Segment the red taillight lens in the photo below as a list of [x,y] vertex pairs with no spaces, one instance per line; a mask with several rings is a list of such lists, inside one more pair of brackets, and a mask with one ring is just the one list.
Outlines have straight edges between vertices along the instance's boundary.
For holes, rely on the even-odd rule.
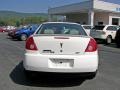
[[34,42],[33,37],[29,37],[26,42],[26,49],[29,50],[38,50],[35,43]]
[[87,47],[85,51],[86,52],[93,52],[97,50],[97,44],[95,40],[91,38]]

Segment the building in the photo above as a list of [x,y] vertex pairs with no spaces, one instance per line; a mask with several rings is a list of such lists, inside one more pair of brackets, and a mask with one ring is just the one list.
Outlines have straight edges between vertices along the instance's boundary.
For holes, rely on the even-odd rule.
[[49,21],[53,21],[52,20],[53,15],[61,15],[66,17],[66,21],[71,22],[76,22],[82,24],[96,25],[103,24],[118,25],[120,25],[120,5],[118,4],[111,3],[100,0],[88,0],[90,1],[86,1],[78,3],[67,5],[59,7],[51,8],[48,10],[49,17]]

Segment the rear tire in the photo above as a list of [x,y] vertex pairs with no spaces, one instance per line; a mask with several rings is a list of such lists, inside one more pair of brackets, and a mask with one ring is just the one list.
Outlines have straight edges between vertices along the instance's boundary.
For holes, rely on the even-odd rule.
[[106,43],[107,45],[112,43],[112,37],[110,36],[109,35],[106,39]]
[[25,41],[27,40],[27,35],[26,34],[22,34],[20,38],[20,40]]

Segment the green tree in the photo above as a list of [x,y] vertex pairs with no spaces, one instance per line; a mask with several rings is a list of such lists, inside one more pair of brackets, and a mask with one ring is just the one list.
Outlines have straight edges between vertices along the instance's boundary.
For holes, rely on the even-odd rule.
[[16,26],[19,27],[20,26],[20,22],[18,21],[16,21]]

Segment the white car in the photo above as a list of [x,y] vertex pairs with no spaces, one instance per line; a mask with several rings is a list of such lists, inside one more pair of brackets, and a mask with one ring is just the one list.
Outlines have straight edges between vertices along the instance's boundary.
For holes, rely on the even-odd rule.
[[27,75],[31,75],[32,71],[41,72],[63,73],[84,73],[88,75],[93,78],[95,76],[98,69],[98,51],[96,42],[92,37],[88,36],[80,24],[64,22],[48,22],[42,24],[33,35],[34,36],[29,37],[26,42],[26,47],[25,60],[23,60],[24,71],[25,71]]
[[88,35],[90,35],[91,29],[94,27],[90,25],[81,25],[85,30],[86,31]]
[[96,25],[91,31],[90,36],[91,36],[96,39],[100,39],[105,40],[106,44],[108,44],[112,43],[112,42],[115,38],[116,32],[118,29],[119,28],[115,25]]

